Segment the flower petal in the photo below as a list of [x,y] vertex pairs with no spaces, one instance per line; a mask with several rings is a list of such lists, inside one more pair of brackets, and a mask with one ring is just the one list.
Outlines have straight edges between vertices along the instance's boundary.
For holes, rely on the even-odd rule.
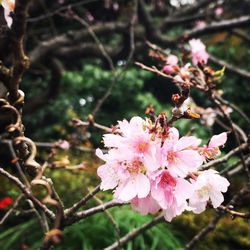
[[135,179],[136,183],[136,189],[138,197],[139,198],[144,198],[149,194],[150,190],[150,182],[148,178],[143,174],[138,174]]
[[227,134],[228,133],[224,132],[218,135],[214,135],[211,139],[208,145],[210,147],[216,147],[221,146],[225,144],[227,140]]

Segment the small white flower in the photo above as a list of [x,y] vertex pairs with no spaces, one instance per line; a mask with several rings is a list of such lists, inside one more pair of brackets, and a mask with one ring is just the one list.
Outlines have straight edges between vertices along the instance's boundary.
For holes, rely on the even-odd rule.
[[203,171],[197,178],[197,179],[193,184],[194,191],[192,196],[191,196],[189,200],[189,204],[192,209],[194,213],[200,213],[204,211],[206,207],[206,205],[209,199],[210,199],[212,204],[214,208],[216,208],[221,205],[221,204],[224,200],[224,198],[222,194],[222,192],[226,192],[228,187],[230,184],[227,179],[219,175],[217,171],[213,170],[209,170]]
[[3,6],[4,10],[4,16],[6,21],[9,28],[11,27],[13,21],[11,15],[10,17],[10,13],[14,11],[15,4],[15,0],[3,0],[1,4]]

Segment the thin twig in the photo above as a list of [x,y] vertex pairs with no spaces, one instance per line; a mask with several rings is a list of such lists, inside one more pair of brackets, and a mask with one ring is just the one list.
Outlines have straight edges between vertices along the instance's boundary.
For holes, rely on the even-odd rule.
[[90,192],[78,202],[76,203],[70,208],[65,211],[66,216],[69,217],[73,214],[80,208],[86,204],[88,200],[89,200],[96,194],[100,191],[100,185],[97,186]]
[[86,218],[95,214],[105,211],[107,209],[117,206],[122,206],[127,204],[115,201],[110,201],[108,202],[103,204],[95,207],[93,207],[89,209],[79,212],[74,215],[73,215],[69,218],[68,219],[65,223],[68,225],[70,225],[76,222],[82,220],[80,219]]
[[52,220],[56,219],[55,218],[55,214],[50,210],[34,196],[33,195],[29,189],[16,177],[12,175],[6,171],[1,167],[0,168],[0,174],[6,177],[7,178],[17,186],[27,198],[33,201],[40,209],[44,211],[47,216]]
[[224,156],[218,159],[213,160],[201,166],[200,170],[206,170],[210,168],[211,167],[213,167],[227,161],[230,158],[236,154],[248,148],[248,144],[246,143],[244,143],[237,147],[232,150]]
[[[191,241],[186,244],[184,249],[187,250],[193,249],[195,245],[205,237],[208,233],[214,229],[224,213],[225,212],[221,210],[217,210],[217,214],[215,216],[207,226],[205,227],[192,238]],[[227,205],[226,208],[230,208],[231,206],[235,205],[239,198],[249,192],[250,188],[250,183],[247,183],[240,191],[235,194],[231,200]]]
[[3,217],[0,222],[0,226],[2,226],[9,217],[14,211],[17,207],[19,204],[19,203],[23,197],[22,193],[15,201],[13,205],[6,213]]
[[[142,225],[142,226],[135,229],[130,232],[124,236],[120,239],[120,245],[123,246],[129,241],[133,239],[142,233],[151,228],[157,224],[165,220],[163,215],[159,215],[149,222],[146,223]],[[115,243],[105,248],[105,250],[112,250],[117,249],[118,245],[118,244],[116,241]]]

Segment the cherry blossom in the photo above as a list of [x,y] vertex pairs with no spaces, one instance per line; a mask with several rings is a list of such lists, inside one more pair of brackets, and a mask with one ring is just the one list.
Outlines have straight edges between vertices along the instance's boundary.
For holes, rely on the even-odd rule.
[[200,213],[204,211],[206,207],[207,201],[211,200],[212,205],[215,209],[216,208],[221,205],[221,204],[224,200],[222,193],[226,192],[229,185],[230,185],[227,179],[219,175],[217,171],[211,169],[201,172],[193,184],[194,191],[193,195],[189,198],[189,204],[192,209],[194,213]]
[[172,55],[172,54],[168,56],[166,61],[166,65],[163,67],[163,71],[168,74],[172,74],[178,70],[178,66],[177,65],[178,61],[178,57],[174,55]]
[[202,165],[203,159],[197,151],[192,148],[197,148],[201,141],[197,138],[193,136],[179,138],[179,133],[177,129],[171,128],[171,133],[173,134],[172,139],[165,141],[161,149],[162,164],[166,165],[171,174],[175,176],[186,177],[189,172],[195,171]]
[[180,137],[179,132],[176,128],[167,126],[165,129],[162,122],[152,121],[138,117],[134,117],[129,121],[125,120],[119,121],[113,133],[103,135],[103,140],[104,144],[108,149],[106,153],[99,149],[96,150],[96,155],[105,163],[98,168],[97,173],[101,180],[101,190],[113,190],[114,194],[114,199],[120,202],[130,202],[134,210],[144,214],[153,214],[161,210],[166,220],[171,221],[175,216],[179,215],[185,210],[197,213],[202,212],[205,208],[210,199],[214,207],[218,207],[223,201],[223,197],[221,192],[226,192],[229,182],[223,177],[219,176],[217,172],[213,170],[208,170],[202,172],[198,170],[206,159],[214,158],[220,155],[219,146],[224,145],[227,139],[226,132],[213,136],[207,145],[200,147],[201,140],[194,136],[188,136]]
[[221,152],[219,148],[219,146],[223,146],[226,143],[227,139],[227,134],[228,133],[224,132],[218,135],[214,135],[210,140],[208,144],[208,145],[203,146],[200,150],[201,155],[202,155],[207,159],[213,159],[217,157],[221,154]]
[[191,53],[193,65],[195,65],[195,66],[199,63],[206,64],[208,60],[209,56],[207,52],[206,53],[206,48],[205,46],[200,39],[193,39],[189,41],[189,42]]
[[9,28],[11,27],[13,21],[11,15],[10,17],[10,13],[14,11],[15,4],[15,0],[2,0],[1,6],[2,5],[4,9],[4,16],[6,21]]

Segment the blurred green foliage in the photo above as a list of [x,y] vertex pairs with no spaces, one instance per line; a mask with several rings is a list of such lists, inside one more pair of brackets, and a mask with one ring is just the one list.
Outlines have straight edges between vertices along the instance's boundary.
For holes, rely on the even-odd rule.
[[[41,139],[52,139],[66,137],[70,132],[74,131],[70,122],[72,118],[76,118],[85,119],[93,110],[97,102],[106,92],[112,82],[112,73],[108,70],[103,69],[101,64],[90,64],[86,63],[79,71],[68,71],[64,73],[60,94],[47,105],[31,115],[25,116],[25,123],[27,128],[27,132],[34,138]],[[132,67],[124,71],[118,68],[117,73],[118,76],[113,89],[112,93],[96,116],[96,121],[100,123],[109,126],[124,118],[129,118],[135,115],[143,115],[148,104],[153,104],[157,112],[160,112],[163,108],[162,104],[149,92],[143,89],[145,80],[149,79],[152,75],[148,72]],[[36,124],[40,124],[44,129],[36,129]],[[23,88],[28,88],[30,82],[27,81]],[[31,95],[37,95],[37,88],[35,93]],[[43,85],[39,87],[43,90]],[[100,141],[100,136],[96,141]]]
[[[72,250],[89,250],[96,249],[94,250],[102,249],[110,245],[117,240],[117,233],[109,220],[105,214],[97,214],[69,227],[65,231],[65,238],[61,245],[56,246],[54,249],[61,250],[71,249]],[[153,250],[160,249],[165,249],[174,250],[181,249],[181,245],[180,236],[171,225],[165,222],[160,224],[140,235],[132,241],[127,244],[124,249],[129,250],[136,249],[140,250],[147,249]],[[22,244],[28,246],[30,250],[35,250],[39,248],[41,244],[42,233],[40,231],[38,222],[34,220],[30,220],[8,228],[4,231],[0,230],[0,244],[2,250],[19,249]],[[153,217],[149,216],[142,216],[135,212],[129,207],[118,208],[111,209],[110,212],[119,227],[120,234],[123,235],[129,232],[135,228],[149,221]]]

